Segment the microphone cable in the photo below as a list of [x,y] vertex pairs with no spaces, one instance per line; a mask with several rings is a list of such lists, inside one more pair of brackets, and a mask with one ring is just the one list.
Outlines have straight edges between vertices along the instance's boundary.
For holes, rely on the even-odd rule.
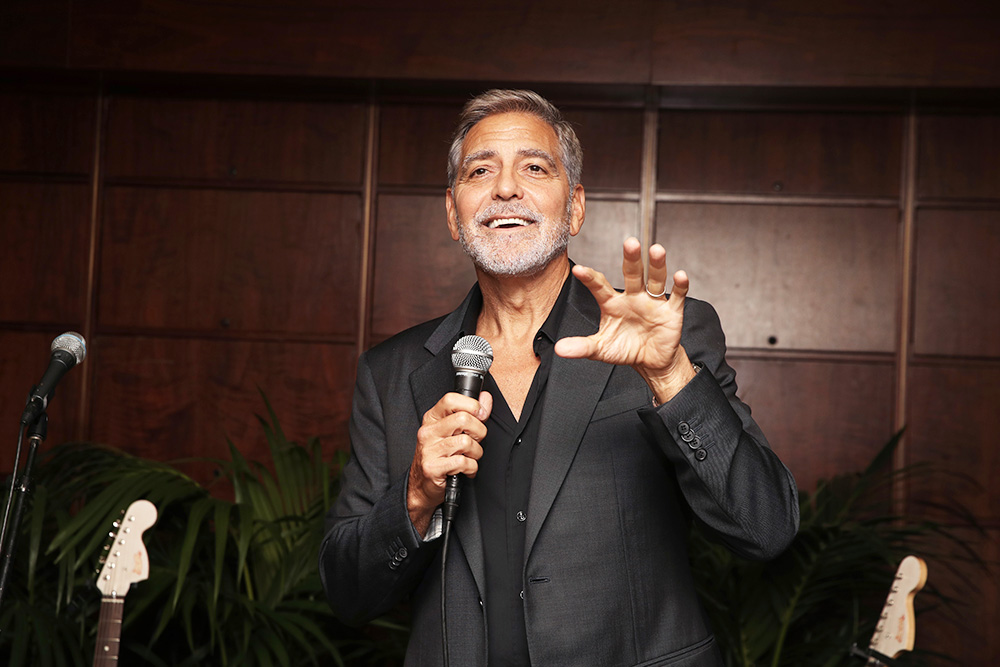
[[443,648],[443,663],[444,667],[449,667],[450,663],[448,635],[446,612],[447,605],[446,602],[446,580],[447,556],[449,547],[451,523],[451,519],[446,519],[444,522],[442,544],[441,569],[441,593],[440,606]]
[[[455,391],[463,395],[478,399],[486,375],[493,361],[493,351],[488,341],[481,337],[473,335],[467,335],[459,339],[455,344],[452,351],[452,363],[455,373]],[[458,508],[460,475],[448,475],[444,501],[442,505],[443,531],[441,563],[441,594],[440,607],[443,649],[443,667],[449,667],[450,662],[446,608],[446,579],[447,557],[449,549],[451,525]]]

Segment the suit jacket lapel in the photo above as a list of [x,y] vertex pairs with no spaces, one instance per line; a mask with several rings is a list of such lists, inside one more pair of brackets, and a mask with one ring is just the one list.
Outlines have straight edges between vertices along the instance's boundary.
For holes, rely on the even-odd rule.
[[[570,467],[613,366],[592,360],[566,359],[555,355],[546,387],[532,478],[526,529],[525,562]],[[570,278],[573,282],[566,310],[559,328],[559,338],[570,336],[585,336],[596,332],[599,323],[600,311],[589,291],[574,278]]]
[[[425,348],[433,354],[433,358],[412,372],[410,376],[410,386],[419,423],[426,412],[446,393],[454,390],[455,377],[451,359],[452,347],[460,332],[466,311],[478,293],[478,284],[469,293],[462,305],[446,317],[425,343]],[[461,481],[460,505],[452,529],[459,540],[481,595],[485,595],[485,579],[483,545],[474,490],[469,486],[469,480],[463,477]]]
[[[613,367],[607,364],[588,360],[570,360],[555,356],[545,392],[529,501],[525,554],[526,560],[564,480]],[[410,383],[419,420],[443,395],[454,388],[454,373],[451,363],[451,348],[458,335],[467,310],[478,290],[476,285],[458,309],[445,318],[424,346],[435,356],[411,374]],[[463,490],[460,508],[453,528],[459,540],[481,595],[485,595],[485,575],[482,536],[475,495],[471,488]],[[573,277],[568,303],[557,337],[589,335],[597,331],[601,311],[589,291]]]

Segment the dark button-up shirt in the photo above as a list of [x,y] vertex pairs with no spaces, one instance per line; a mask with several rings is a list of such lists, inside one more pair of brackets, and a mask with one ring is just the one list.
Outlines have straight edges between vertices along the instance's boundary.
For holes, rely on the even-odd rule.
[[[567,280],[546,320],[534,337],[533,348],[539,363],[518,420],[513,414],[492,376],[487,376],[484,387],[494,398],[494,408],[486,423],[488,433],[482,442],[484,451],[476,478],[471,481],[475,491],[484,544],[486,583],[485,605],[487,624],[488,663],[490,667],[526,666],[530,664],[523,603],[525,546],[525,535],[531,479],[545,390],[552,362],[557,332],[568,298],[569,284]],[[474,331],[481,306],[481,300],[468,309],[462,333]]]

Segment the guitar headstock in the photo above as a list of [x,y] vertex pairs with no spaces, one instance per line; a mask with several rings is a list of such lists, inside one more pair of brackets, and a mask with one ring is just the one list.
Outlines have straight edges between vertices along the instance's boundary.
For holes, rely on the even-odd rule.
[[149,560],[142,538],[142,533],[156,522],[157,511],[154,505],[146,500],[137,500],[131,504],[119,520],[113,523],[118,532],[112,532],[113,541],[105,547],[105,553],[102,559],[102,567],[97,580],[97,586],[105,597],[124,597],[132,583],[147,579],[149,574]]
[[911,555],[904,558],[898,568],[891,588],[871,642],[870,648],[890,658],[895,658],[903,651],[912,651],[915,641],[915,617],[913,600],[917,592],[923,588],[927,577],[927,568],[924,560]]

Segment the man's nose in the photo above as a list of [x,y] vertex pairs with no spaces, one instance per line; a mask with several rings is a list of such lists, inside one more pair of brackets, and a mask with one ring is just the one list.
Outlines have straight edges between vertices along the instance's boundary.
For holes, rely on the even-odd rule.
[[519,199],[522,197],[521,184],[514,169],[501,169],[495,181],[494,186],[493,198],[502,200]]

